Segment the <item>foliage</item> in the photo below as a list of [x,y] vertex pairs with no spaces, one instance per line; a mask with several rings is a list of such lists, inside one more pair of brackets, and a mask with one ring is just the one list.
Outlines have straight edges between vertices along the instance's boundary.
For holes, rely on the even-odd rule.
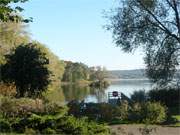
[[13,4],[16,5],[19,3],[23,3],[29,0],[1,0],[0,3],[0,21],[4,22],[13,21],[17,21],[15,22],[19,21],[28,22],[32,20],[30,19],[23,19],[20,15],[19,17],[19,13],[23,11],[24,9],[22,7],[18,6],[12,6]]
[[58,129],[59,127],[64,133],[69,134],[81,135],[88,134],[92,135],[95,134],[109,134],[109,130],[103,125],[99,125],[94,122],[88,122],[87,119],[83,118],[79,119],[76,119],[72,116],[68,116],[70,117],[65,117],[62,119],[60,119],[60,121],[58,125]]
[[45,53],[41,52],[41,50],[37,48],[36,49],[36,44],[31,44],[31,43],[25,46],[18,46],[15,50],[15,51],[10,54],[6,56],[7,62],[2,68],[2,79],[6,82],[14,82],[16,86],[17,90],[17,96],[20,97],[29,96],[27,97],[40,96],[43,90],[44,91],[45,91],[50,81],[49,78],[49,73],[50,75],[48,68],[46,67],[49,62],[48,58],[47,58]]
[[16,86],[12,83],[6,83],[0,82],[0,95],[7,96],[9,96],[14,97],[16,94]]
[[141,123],[143,118],[142,119],[141,111],[142,107],[140,103],[134,103],[129,111],[129,114],[128,119],[133,122],[140,123]]
[[39,113],[44,111],[45,109],[44,104],[43,106],[42,100],[38,99],[35,100],[26,98],[21,98],[17,99],[15,98],[5,97],[1,96],[0,99],[0,114],[2,114],[4,118],[5,117],[15,117],[26,116],[32,113],[33,112]]
[[90,80],[92,81],[96,81],[103,82],[104,80],[108,75],[108,73],[105,67],[101,68],[103,67],[98,66],[96,67],[90,67]]
[[32,135],[36,135],[36,131],[30,128],[25,128],[25,134]]
[[122,120],[127,120],[128,119],[129,111],[130,108],[127,101],[122,101],[119,106],[115,108],[115,113],[116,115],[115,116]]
[[162,106],[160,103],[156,102],[157,103],[153,102],[147,102],[143,103],[135,103],[131,109],[129,113],[129,117],[128,119],[133,122],[141,123],[152,124],[158,124],[164,122],[166,119],[166,107]]
[[161,85],[165,85],[173,79],[175,72],[179,64],[178,55],[179,57],[180,39],[180,14],[179,16],[180,2],[177,0],[171,0],[173,1],[167,0],[164,1],[160,0],[124,0],[121,4],[110,16],[110,25],[106,26],[108,30],[112,30],[114,40],[117,46],[119,46],[126,52],[131,52],[139,47],[144,50],[146,55],[145,62],[147,66],[147,74],[150,79],[154,82]]
[[[83,81],[86,84],[90,83],[90,86],[101,87],[105,87],[109,85],[109,82],[105,81],[105,79],[108,75],[107,76],[107,72],[105,68],[101,68],[100,66],[94,67],[89,67],[86,65],[82,63],[75,63],[68,61],[66,61],[65,71],[62,80],[63,82],[67,82],[81,84]],[[90,82],[85,82],[88,81]]]
[[30,40],[30,38],[26,28],[27,28],[27,25],[24,24],[19,22],[20,23],[10,22],[1,22],[0,25],[0,48],[1,46],[0,53],[0,64],[4,64],[6,62],[5,57],[5,55],[9,54],[12,49],[14,49],[21,44],[24,44],[29,42]]
[[106,80],[101,80],[103,81],[95,81],[89,84],[90,87],[99,88],[107,88],[110,84],[110,82]]
[[45,134],[56,134],[56,131],[55,130],[50,128],[47,128],[43,130],[42,133]]
[[131,100],[135,102],[139,102],[139,103],[147,101],[147,95],[145,91],[146,90],[141,90],[137,91],[134,91],[132,95],[131,96]]
[[50,83],[48,89],[50,90],[54,90],[57,85],[60,84],[61,81],[64,73],[65,63],[56,56],[50,49],[45,46],[47,45],[44,45],[36,41],[33,41],[34,44],[36,44],[37,48],[41,50],[41,52],[45,53],[47,58],[48,58],[49,62],[49,64],[47,66],[49,71],[51,72],[50,77],[51,82]]
[[142,121],[145,123],[152,123],[150,124],[160,123],[164,122],[166,119],[166,108],[159,103],[154,103],[148,102],[144,104],[143,104],[141,109]]
[[167,121],[165,122],[174,126],[176,126],[180,125],[180,115],[173,115],[169,117],[168,117]]
[[92,135],[97,134],[109,134],[109,129],[104,125],[98,124],[94,122],[90,121],[89,121],[85,118],[78,119],[72,116],[68,116],[64,111],[67,112],[62,108],[58,108],[60,109],[51,110],[51,112],[39,113],[41,114],[35,113],[30,113],[30,115],[25,115],[21,116],[19,115],[16,117],[4,117],[4,119],[1,119],[0,123],[2,123],[1,126],[1,131],[7,132],[22,133],[26,133],[31,134],[29,133],[36,134],[74,134],[81,135],[88,134]]
[[158,124],[164,122],[166,119],[166,108],[159,103],[150,102],[140,103],[135,103],[131,106],[129,105],[127,101],[122,101],[120,105],[116,106],[105,103],[80,103],[74,101],[68,104],[69,109],[68,113],[74,115],[74,116],[79,118],[80,117],[85,116],[92,120],[95,120],[101,122],[107,122],[112,124],[113,122],[114,121],[123,123],[123,122],[127,123],[128,122],[141,123]]
[[10,132],[10,125],[9,121],[8,121],[5,119],[1,118],[0,121],[0,128],[1,130],[0,131],[3,132]]
[[179,111],[180,99],[179,101],[180,97],[180,89],[176,88],[166,88],[164,89],[156,89],[149,91],[148,96],[149,96],[149,100],[157,102],[160,102],[168,107],[168,112],[172,114],[178,114],[180,113]]
[[110,122],[115,119],[117,118],[122,120],[126,120],[128,118],[129,108],[128,103],[125,101],[124,101],[118,106],[114,106],[110,104],[106,103],[84,103],[86,104],[76,102],[74,101],[75,102],[70,102],[68,105],[69,109],[68,113],[74,115],[76,117],[80,117],[85,116],[92,120],[94,120],[102,122]]
[[75,102],[70,102],[68,105],[69,109],[68,113],[74,115],[76,117],[80,117],[85,116],[92,120],[101,121],[111,121],[113,119],[114,115],[114,107],[109,104],[105,103],[97,103],[99,104],[94,103],[90,103],[84,104],[85,103],[80,103],[73,101]]
[[43,97],[44,101],[48,102],[49,104],[49,102],[53,104],[53,103],[61,105],[64,103],[65,99],[65,98],[62,88],[61,90],[61,86],[57,84],[57,86],[53,85],[53,87],[51,84],[51,86],[48,91],[47,90],[44,94],[43,92]]
[[89,76],[88,67],[82,63],[76,63],[68,62],[64,62],[66,63],[65,70],[62,80],[62,81],[67,82],[76,82],[80,80],[88,80],[89,78]]

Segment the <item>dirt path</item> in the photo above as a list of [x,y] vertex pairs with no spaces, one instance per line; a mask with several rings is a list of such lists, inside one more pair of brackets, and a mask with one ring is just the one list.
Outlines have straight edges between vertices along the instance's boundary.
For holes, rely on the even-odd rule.
[[[114,135],[143,135],[140,131],[139,129],[142,128],[140,129],[144,129],[145,126],[143,125],[132,124],[130,125],[123,124],[121,125],[116,125],[110,126],[111,130],[111,134]],[[148,126],[148,129],[152,129],[153,130],[150,135],[180,135],[180,127],[172,127],[164,126],[150,125],[152,126]]]

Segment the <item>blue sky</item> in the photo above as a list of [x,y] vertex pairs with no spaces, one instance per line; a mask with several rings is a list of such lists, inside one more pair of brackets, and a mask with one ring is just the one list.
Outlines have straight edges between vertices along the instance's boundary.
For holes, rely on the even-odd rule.
[[133,54],[127,54],[121,51],[113,42],[110,31],[106,31],[103,27],[108,21],[103,17],[103,10],[107,11],[111,8],[115,7],[117,4],[116,0],[29,0],[29,2],[23,4],[25,10],[23,14],[27,17],[33,17],[33,21],[30,25],[29,29],[33,39],[37,40],[46,45],[57,55],[58,55],[60,59],[73,61],[76,62],[83,62],[89,66],[93,66],[98,65],[104,66],[108,69],[136,69],[144,67],[143,60],[143,56],[141,52],[137,52]]

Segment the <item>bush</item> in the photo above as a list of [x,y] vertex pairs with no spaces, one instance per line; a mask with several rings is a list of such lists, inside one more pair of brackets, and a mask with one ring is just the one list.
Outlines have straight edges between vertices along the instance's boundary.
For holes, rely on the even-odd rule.
[[72,102],[68,104],[69,109],[68,112],[69,114],[74,115],[74,116],[79,118],[80,117],[86,116],[87,117],[91,120],[94,120],[102,122],[110,122],[114,119],[117,118],[123,120],[127,119],[128,117],[128,113],[130,106],[129,106],[127,101],[123,101],[119,106],[114,106],[110,104],[106,103],[84,103]]
[[8,121],[5,119],[0,119],[0,132],[10,132],[11,131],[11,127],[9,121]]
[[56,131],[55,130],[50,128],[47,128],[43,130],[42,133],[45,134],[56,134]]
[[6,83],[0,82],[0,95],[7,96],[9,96],[14,97],[16,94],[16,85],[15,87],[14,83]]
[[67,116],[69,117],[65,117],[61,119],[59,119],[58,124],[58,129],[60,129],[62,133],[68,134],[79,135],[95,135],[102,134],[104,135],[109,134],[109,130],[105,125],[101,125],[94,122],[90,122],[85,118],[78,119],[73,117],[74,116]]
[[[74,118],[76,117],[66,115],[67,108],[65,107],[54,107],[56,108],[55,110],[52,106],[53,110],[49,112],[48,113],[46,109],[45,108],[43,112],[34,113],[32,112],[27,115],[21,115],[17,113],[16,117],[13,115],[9,115],[10,112],[8,112],[12,109],[11,107],[13,104],[11,103],[10,107],[11,109],[7,111],[7,108],[3,110],[3,113],[7,113],[6,117],[2,118],[0,118],[0,128],[2,132],[27,133],[25,134],[65,134],[80,135],[91,134],[89,135],[100,134],[109,134],[109,129],[104,125],[98,124],[94,122],[90,122],[88,119],[84,118]],[[51,104],[47,105],[51,107]]]
[[129,110],[129,106],[127,101],[122,101],[118,107],[116,107],[114,113],[115,111],[115,116],[120,118],[122,120],[127,120],[128,118]]
[[131,99],[132,101],[141,103],[147,101],[147,95],[145,91],[146,90],[140,90],[138,91],[134,91],[132,95],[131,94]]
[[110,121],[115,117],[114,114],[115,106],[109,105],[111,104],[103,103],[86,103],[84,104],[76,102],[70,102],[72,103],[68,104],[69,109],[68,113],[74,115],[76,117],[81,117],[85,116],[92,120],[101,121]]
[[36,135],[37,134],[36,131],[30,128],[26,128],[25,130],[25,134],[28,135]]
[[1,96],[0,99],[0,113],[3,114],[4,117],[19,117],[28,115],[32,113],[33,112],[43,112],[44,107],[42,101],[43,100],[37,99],[21,98],[20,99],[5,97]]
[[179,105],[180,107],[180,89],[176,88],[172,89],[174,88],[169,88],[165,89],[156,89],[149,91],[149,99],[154,102],[159,102],[167,106],[168,108],[168,112],[171,114],[180,114],[180,113],[179,109],[180,111]]
[[31,129],[37,133],[48,134],[65,134],[80,135],[93,134],[91,135],[98,134],[107,134],[109,133],[109,129],[103,125],[98,124],[94,122],[90,122],[86,119],[84,118],[78,119],[72,116],[68,116],[58,117],[55,115],[44,115],[42,116],[33,114],[29,117],[25,118],[22,118],[15,123],[12,123],[12,128],[14,132],[22,133],[27,132],[27,129]]
[[142,108],[140,103],[134,103],[131,108],[129,112],[129,114],[128,119],[133,122],[140,123],[142,121],[141,108]]
[[145,123],[155,124],[157,123],[161,123],[165,121],[166,119],[166,108],[159,103],[155,103],[147,102],[148,103],[143,104],[141,110],[142,121]]
[[128,119],[133,122],[139,123],[154,124],[158,124],[164,122],[166,119],[166,107],[162,106],[161,104],[157,102],[158,103],[145,102],[147,103],[137,103],[133,104],[132,108],[130,110]]

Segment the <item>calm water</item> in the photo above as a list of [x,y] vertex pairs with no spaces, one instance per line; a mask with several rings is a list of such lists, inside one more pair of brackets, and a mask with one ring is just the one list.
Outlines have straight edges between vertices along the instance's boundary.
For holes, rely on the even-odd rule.
[[65,102],[68,102],[75,99],[78,100],[85,100],[85,102],[106,102],[107,100],[107,94],[108,92],[117,91],[124,93],[126,96],[130,97],[130,96],[133,92],[133,91],[137,90],[141,90],[143,89],[147,91],[151,88],[151,83],[147,80],[115,80],[117,81],[113,81],[109,87],[105,89],[98,89],[87,87],[80,87],[76,85],[69,85],[63,86],[61,87],[62,91],[61,95],[65,96],[63,97]]

